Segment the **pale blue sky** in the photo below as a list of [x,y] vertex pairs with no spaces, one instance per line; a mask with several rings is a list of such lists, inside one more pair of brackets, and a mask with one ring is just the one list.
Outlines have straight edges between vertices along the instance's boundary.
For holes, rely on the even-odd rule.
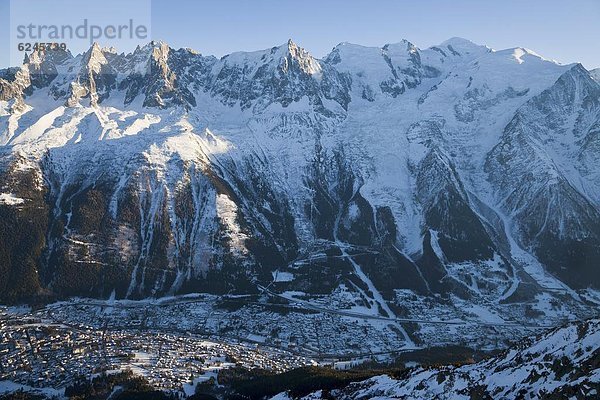
[[[580,62],[588,69],[600,67],[600,0],[531,0],[527,1],[507,0],[496,1],[454,0],[450,1],[436,0],[405,1],[399,0],[304,0],[300,1],[282,0],[149,0],[152,4],[151,30],[153,38],[164,40],[174,47],[190,47],[203,53],[219,56],[238,50],[257,50],[284,43],[289,37],[317,57],[325,56],[336,44],[344,41],[366,45],[378,46],[399,41],[404,38],[423,49],[454,36],[459,36],[498,49],[520,46],[529,48],[546,57],[563,63]],[[3,38],[0,42],[0,67],[9,64],[10,33],[9,28],[9,0],[0,0],[0,33]],[[67,15],[69,11],[60,9],[61,1],[53,1],[54,8]],[[81,0],[82,8],[87,1]],[[12,0],[23,2],[34,0]],[[31,7],[34,14],[37,7]]]

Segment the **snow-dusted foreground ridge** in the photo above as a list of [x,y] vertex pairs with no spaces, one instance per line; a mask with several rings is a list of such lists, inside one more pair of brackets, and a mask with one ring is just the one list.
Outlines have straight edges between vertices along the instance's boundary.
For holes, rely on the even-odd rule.
[[[38,296],[71,296],[137,298],[195,292],[246,294],[264,288],[291,301],[320,301],[319,307],[382,318],[450,319],[463,318],[495,325],[517,321],[546,325],[596,312],[600,281],[600,86],[581,65],[558,65],[522,48],[497,51],[458,38],[421,50],[406,41],[374,48],[342,43],[320,61],[292,42],[262,51],[231,54],[220,59],[154,42],[125,55],[94,45],[83,55],[55,52],[30,54],[21,67],[0,71],[0,297],[11,302]],[[395,327],[406,343],[412,345],[411,332]]]
[[[416,368],[406,371],[405,376],[395,379],[388,376],[378,376],[362,382],[354,383],[344,389],[331,391],[326,398],[345,400],[356,399],[513,399],[586,399],[597,398],[600,394],[600,320],[590,320],[585,322],[556,329],[549,333],[535,339],[522,342],[519,346],[510,349],[498,356],[482,362],[458,367]],[[305,399],[320,399],[324,393],[319,391],[303,398]],[[288,395],[283,393],[273,398],[279,400],[290,399]]]

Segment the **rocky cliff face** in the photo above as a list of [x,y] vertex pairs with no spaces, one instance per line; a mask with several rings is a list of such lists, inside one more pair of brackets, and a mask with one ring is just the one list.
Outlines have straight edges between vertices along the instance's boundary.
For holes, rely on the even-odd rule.
[[249,293],[271,284],[279,290],[329,295],[343,286],[356,294],[371,312],[385,316],[406,312],[400,294],[412,293],[441,301],[515,303],[557,292],[588,296],[600,287],[600,178],[599,161],[600,87],[580,65],[559,66],[523,49],[496,51],[456,38],[424,51],[405,41],[375,49],[342,43],[320,61],[292,42],[254,53],[235,53],[216,60],[186,49],[175,50],[162,43],[151,43],[125,55],[94,45],[86,54],[36,53],[27,57],[23,66],[0,73],[1,218],[0,257],[2,300],[9,301],[47,294],[137,298],[195,291]]

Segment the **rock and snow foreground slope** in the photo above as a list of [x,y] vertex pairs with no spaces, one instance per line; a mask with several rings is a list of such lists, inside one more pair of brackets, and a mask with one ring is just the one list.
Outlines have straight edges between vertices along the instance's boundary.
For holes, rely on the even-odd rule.
[[[440,305],[459,304],[476,317],[495,322],[505,319],[568,318],[594,311],[600,279],[600,86],[581,65],[557,65],[524,48],[496,51],[456,37],[424,51],[406,41],[374,48],[342,43],[320,61],[292,42],[263,51],[231,54],[220,59],[154,42],[125,55],[93,45],[87,53],[73,57],[68,51],[28,54],[22,67],[0,71],[0,295],[12,301],[43,295],[136,298],[200,291],[216,293],[255,293],[260,285],[274,292],[331,296],[348,310],[391,318],[410,314],[416,298]],[[500,306],[508,314],[496,315]]]
[[[597,398],[600,394],[600,320],[590,320],[556,329],[535,339],[525,341],[494,358],[471,365],[424,368],[418,367],[405,371],[404,376],[395,379],[385,375],[372,378],[362,382],[354,383],[343,389],[330,391],[325,397],[323,391],[313,393],[303,398],[304,400],[325,398],[345,400],[372,399],[538,399],[584,399]],[[283,393],[272,399],[282,400],[291,399],[287,394]]]

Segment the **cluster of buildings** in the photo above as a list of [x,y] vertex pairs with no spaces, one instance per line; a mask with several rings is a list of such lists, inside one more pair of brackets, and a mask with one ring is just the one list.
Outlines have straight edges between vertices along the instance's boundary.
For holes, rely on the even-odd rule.
[[33,387],[63,388],[68,386],[79,376],[91,377],[101,373],[130,369],[135,373],[145,377],[158,389],[178,389],[217,375],[220,369],[236,366],[266,369],[279,372],[305,365],[312,365],[315,361],[283,351],[254,344],[207,340],[191,333],[180,334],[147,329],[118,329],[109,327],[97,328],[90,326],[59,323],[40,318],[39,313],[27,314],[16,314],[0,308],[0,381],[9,381]]
[[[66,387],[78,376],[90,377],[103,372],[130,369],[135,373],[144,376],[159,389],[176,389],[216,377],[221,369],[236,366],[281,372],[302,366],[319,364],[344,369],[369,360],[385,361],[394,359],[405,343],[399,325],[389,321],[361,315],[350,293],[339,293],[331,298],[315,299],[313,308],[302,308],[302,302],[276,303],[259,296],[225,296],[200,295],[144,301],[108,301],[77,299],[52,304],[37,310],[20,310],[0,307],[0,379],[34,387]],[[502,347],[505,336],[518,337],[519,332],[508,332],[505,326],[416,324],[401,324],[410,335],[426,346],[443,346],[446,342],[456,344],[456,337],[468,338],[464,345]],[[425,321],[432,321],[441,315],[448,321],[470,318],[466,312],[449,307],[443,310],[439,304],[427,304],[424,299],[406,299]]]

